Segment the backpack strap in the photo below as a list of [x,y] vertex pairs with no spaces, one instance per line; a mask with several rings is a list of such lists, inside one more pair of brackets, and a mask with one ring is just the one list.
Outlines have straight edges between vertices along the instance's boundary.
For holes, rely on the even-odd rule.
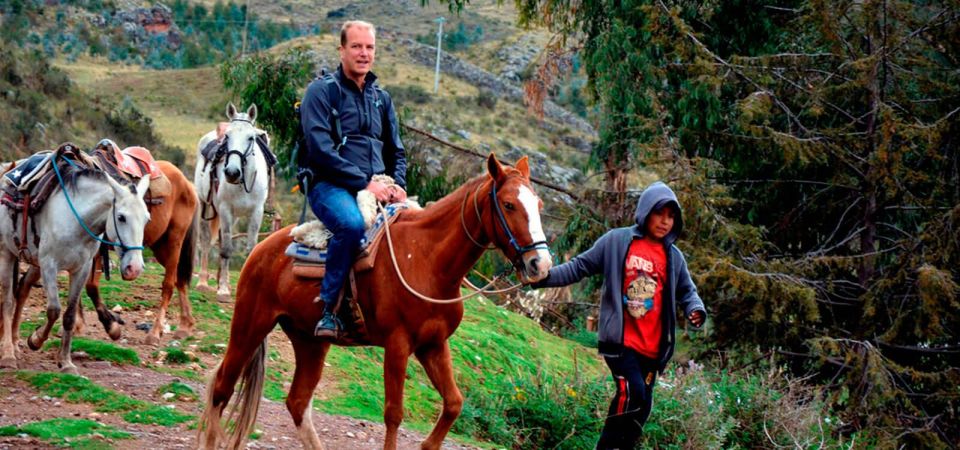
[[339,81],[336,77],[334,73],[326,73],[322,78],[327,85],[332,84],[336,85],[336,102],[331,102],[331,124],[334,132],[333,141],[336,143],[335,150],[339,151],[339,150],[346,142],[346,137],[343,133],[341,124],[340,113],[338,109],[341,105],[343,96],[342,91],[342,87]]

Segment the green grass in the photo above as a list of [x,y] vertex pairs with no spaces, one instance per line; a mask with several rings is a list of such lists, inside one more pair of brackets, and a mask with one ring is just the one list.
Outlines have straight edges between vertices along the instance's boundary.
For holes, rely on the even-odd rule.
[[18,426],[10,426],[0,427],[0,436],[16,436],[22,434],[32,436],[59,446],[84,449],[100,449],[112,447],[103,439],[129,439],[133,437],[130,433],[118,430],[116,428],[86,419],[57,418],[38,422],[33,422]]
[[138,400],[112,390],[104,388],[85,378],[68,374],[24,372],[18,372],[18,377],[27,382],[43,394],[53,397],[61,398],[70,403],[84,403],[94,405],[96,411],[108,413],[117,412],[124,412],[124,419],[134,423],[149,423],[167,426],[173,425],[191,420],[193,416]]
[[165,362],[172,364],[187,364],[196,360],[196,358],[189,355],[183,350],[177,347],[167,347],[165,350],[166,353]]
[[[136,351],[118,346],[108,342],[83,338],[79,337],[72,338],[71,347],[71,351],[82,351],[88,354],[90,358],[105,361],[109,361],[120,364],[140,365],[140,359]],[[46,349],[55,348],[59,348],[61,341],[58,339],[47,342],[44,347]]]
[[178,412],[169,405],[162,406],[158,405],[150,405],[144,408],[131,411],[124,413],[122,417],[126,421],[132,423],[147,424],[151,424],[171,427],[194,419],[194,416]]
[[171,393],[175,396],[166,401],[176,401],[174,400],[193,402],[198,400],[198,396],[190,386],[178,381],[173,381],[157,389],[156,393],[158,397],[162,397],[165,393]]
[[[585,348],[545,332],[535,322],[502,309],[488,300],[479,298],[466,301],[464,321],[450,340],[455,376],[461,391],[484,389],[484,381],[492,374],[501,373],[522,378],[533,378],[542,373],[571,374],[575,371],[588,378],[600,376],[604,371],[600,360],[593,349]],[[382,380],[383,349],[369,347],[332,348],[326,361],[332,366],[325,370],[325,375],[335,380],[337,386],[326,401],[315,402],[319,409],[330,414],[344,414],[375,421],[382,420],[384,395]],[[408,365],[404,399],[405,425],[413,429],[430,430],[441,407],[441,399],[415,358],[411,358]]]

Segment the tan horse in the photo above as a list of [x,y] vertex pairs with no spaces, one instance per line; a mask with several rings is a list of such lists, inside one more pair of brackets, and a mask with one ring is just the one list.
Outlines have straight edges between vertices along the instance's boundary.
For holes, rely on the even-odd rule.
[[[462,302],[440,304],[424,301],[402,285],[398,271],[414,291],[433,298],[450,299],[460,295],[461,281],[491,243],[502,250],[528,282],[544,278],[552,263],[540,223],[540,202],[530,183],[528,161],[524,156],[515,167],[503,166],[492,154],[488,159],[488,174],[474,179],[424,210],[404,210],[390,228],[395,254],[400,256],[395,267],[387,239],[381,239],[373,269],[356,274],[357,300],[364,317],[370,343],[384,348],[385,419],[386,427],[384,449],[396,449],[398,428],[403,416],[403,388],[409,356],[415,355],[443,400],[443,409],[433,430],[421,446],[425,449],[438,449],[461,410],[464,399],[455,383],[448,340],[462,320],[464,310]],[[244,379],[228,448],[239,449],[253,429],[264,380],[267,336],[278,323],[294,345],[296,367],[286,404],[305,448],[323,449],[311,418],[313,392],[321,377],[325,358],[332,342],[312,337],[314,327],[324,308],[312,301],[319,294],[317,281],[298,278],[292,272],[292,260],[283,253],[291,240],[288,226],[257,245],[242,268],[236,291],[236,302],[227,350],[206,391],[206,406],[199,425],[199,445],[212,450],[224,439],[220,415],[233,395],[237,380]]]

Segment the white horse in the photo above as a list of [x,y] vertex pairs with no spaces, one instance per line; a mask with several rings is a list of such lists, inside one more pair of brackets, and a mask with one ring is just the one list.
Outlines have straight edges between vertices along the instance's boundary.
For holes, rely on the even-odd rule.
[[[19,258],[40,268],[43,286],[47,298],[46,323],[29,337],[27,342],[32,351],[41,348],[61,312],[57,279],[58,272],[65,269],[69,274],[69,290],[66,309],[63,313],[62,335],[58,363],[61,371],[74,374],[79,373],[71,360],[71,342],[81,290],[90,275],[93,258],[101,244],[104,232],[107,243],[117,247],[120,254],[120,269],[123,279],[132,281],[142,273],[144,266],[142,253],[143,231],[150,217],[143,197],[150,184],[146,176],[135,186],[121,184],[102,171],[70,164],[58,169],[59,186],[43,206],[29,218],[35,223],[23,234],[22,212],[18,214],[16,222],[8,206],[0,203],[0,297],[3,330],[0,345],[0,368],[17,368],[15,338],[19,331],[14,329],[13,319],[17,308],[14,295]],[[27,246],[22,250],[16,242],[20,236],[26,237]]]
[[230,121],[221,136],[219,158],[207,163],[200,151],[219,138],[216,129],[203,136],[199,141],[194,182],[200,200],[201,216],[199,247],[201,267],[197,290],[211,290],[208,284],[208,257],[212,242],[212,236],[219,229],[220,260],[217,295],[218,301],[230,301],[229,270],[229,259],[233,252],[232,229],[237,218],[247,215],[248,219],[246,249],[248,254],[256,244],[269,188],[269,169],[263,149],[258,141],[268,143],[266,132],[254,127],[257,111],[256,105],[250,105],[246,113],[239,112],[231,102],[226,108],[226,115]]

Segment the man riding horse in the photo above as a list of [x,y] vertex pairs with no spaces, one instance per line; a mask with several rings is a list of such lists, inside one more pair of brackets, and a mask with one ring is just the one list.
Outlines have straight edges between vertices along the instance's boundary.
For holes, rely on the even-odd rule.
[[[405,151],[399,136],[397,117],[390,96],[376,84],[377,77],[371,71],[375,57],[375,29],[372,24],[360,21],[348,21],[342,26],[339,49],[341,64],[335,72],[314,81],[307,88],[300,110],[306,150],[300,169],[306,176],[308,201],[314,214],[334,235],[328,242],[325,278],[322,282],[320,297],[325,306],[325,313],[315,328],[315,336],[336,338],[341,326],[333,311],[364,232],[364,222],[356,201],[357,192],[364,189],[371,191],[380,202],[401,201],[406,198],[405,186],[406,164]],[[385,174],[393,177],[396,187],[370,180],[374,174]]]

